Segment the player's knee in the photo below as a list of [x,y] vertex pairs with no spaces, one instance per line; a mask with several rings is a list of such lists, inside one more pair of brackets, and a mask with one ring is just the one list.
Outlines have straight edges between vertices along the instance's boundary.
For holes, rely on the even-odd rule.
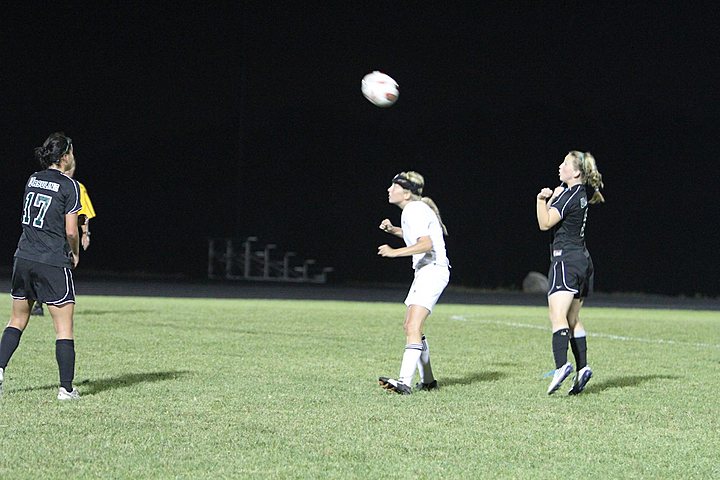
[[21,331],[25,329],[28,323],[29,319],[29,313],[27,319],[21,316],[13,315],[10,320],[7,326],[15,328]]
[[406,335],[408,335],[419,334],[421,330],[421,323],[419,322],[415,322],[410,320],[406,320],[404,324],[404,331]]

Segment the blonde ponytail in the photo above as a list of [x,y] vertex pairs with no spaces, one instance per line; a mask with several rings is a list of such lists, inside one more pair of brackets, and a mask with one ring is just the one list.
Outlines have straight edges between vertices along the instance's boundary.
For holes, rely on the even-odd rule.
[[422,192],[424,187],[424,178],[419,172],[410,171],[408,172],[402,172],[401,175],[414,184],[418,186],[417,193],[413,193],[413,196],[422,201],[430,207],[436,215],[443,231],[444,235],[448,236],[447,228],[443,222],[438,208],[434,201],[431,198],[422,196]]
[[442,228],[443,232],[445,236],[449,236],[447,228],[443,222],[438,208],[434,201],[429,197],[421,197],[421,201],[429,206],[435,213]]
[[597,166],[594,156],[589,152],[571,151],[571,153],[576,160],[577,167],[581,172],[583,176],[583,184],[588,184],[594,188],[594,192],[589,201],[590,204],[603,203],[605,202],[604,196],[601,194],[600,189],[604,187],[601,174],[597,168]]

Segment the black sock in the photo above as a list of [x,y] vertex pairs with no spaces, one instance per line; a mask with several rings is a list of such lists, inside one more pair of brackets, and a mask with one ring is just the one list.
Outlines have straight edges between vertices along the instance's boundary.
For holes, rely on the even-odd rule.
[[56,358],[59,368],[60,382],[60,386],[64,388],[70,393],[72,390],[72,383],[74,378],[75,360],[74,340],[70,339],[58,339],[56,342]]
[[567,362],[567,354],[569,339],[569,328],[564,328],[553,333],[552,342],[552,347],[556,368],[559,368]]
[[574,357],[576,361],[576,369],[579,370],[583,368],[587,365],[586,357],[587,345],[585,336],[581,337],[573,338],[570,339],[570,344]]
[[2,335],[2,339],[0,341],[0,368],[5,369],[9,361],[19,344],[22,333],[22,331],[14,327],[7,326]]

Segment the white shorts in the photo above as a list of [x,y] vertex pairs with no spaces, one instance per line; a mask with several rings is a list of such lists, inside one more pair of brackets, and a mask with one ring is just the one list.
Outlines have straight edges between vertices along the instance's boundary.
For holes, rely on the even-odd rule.
[[449,281],[449,268],[446,266],[441,266],[433,264],[428,264],[415,271],[414,279],[404,303],[408,306],[413,305],[418,305],[424,307],[431,312]]

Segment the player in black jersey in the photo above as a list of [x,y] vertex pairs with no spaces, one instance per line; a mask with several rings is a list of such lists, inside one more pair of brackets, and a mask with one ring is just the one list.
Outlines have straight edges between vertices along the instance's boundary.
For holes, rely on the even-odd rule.
[[[548,294],[549,315],[553,330],[552,346],[556,369],[547,393],[552,395],[573,371],[573,367],[567,360],[568,343],[575,357],[577,372],[569,395],[581,393],[592,376],[592,371],[586,362],[586,334],[579,317],[584,298],[591,292],[594,274],[592,260],[585,246],[585,229],[589,205],[605,201],[599,189],[603,187],[602,178],[593,156],[588,152],[570,151],[559,166],[559,177],[562,184],[554,190],[543,188],[537,195],[536,209],[539,228],[544,231],[551,230],[551,264],[548,276],[549,287]],[[586,184],[594,188],[593,196],[588,200]]]
[[22,231],[15,254],[11,294],[13,299],[11,318],[0,339],[0,392],[8,362],[18,346],[23,331],[28,324],[31,308],[35,300],[46,304],[53,319],[56,335],[56,357],[59,369],[60,385],[57,398],[61,400],[79,399],[79,393],[73,386],[75,359],[73,320],[75,297],[73,280],[71,271],[79,262],[78,212],[81,208],[79,187],[76,181],[65,174],[75,166],[74,150],[71,139],[61,133],[52,133],[42,145],[35,149],[35,155],[44,169],[32,174],[26,183],[21,219]]
[[[86,189],[84,185],[79,181],[77,182],[80,193],[80,197],[81,209],[77,212],[78,216],[78,223],[80,226],[80,242],[83,250],[87,250],[89,246],[91,233],[89,229],[90,220],[96,216],[94,208]],[[41,302],[35,302],[35,304],[31,311],[31,316],[44,316],[44,311]],[[75,167],[66,173],[69,177],[74,178]]]

